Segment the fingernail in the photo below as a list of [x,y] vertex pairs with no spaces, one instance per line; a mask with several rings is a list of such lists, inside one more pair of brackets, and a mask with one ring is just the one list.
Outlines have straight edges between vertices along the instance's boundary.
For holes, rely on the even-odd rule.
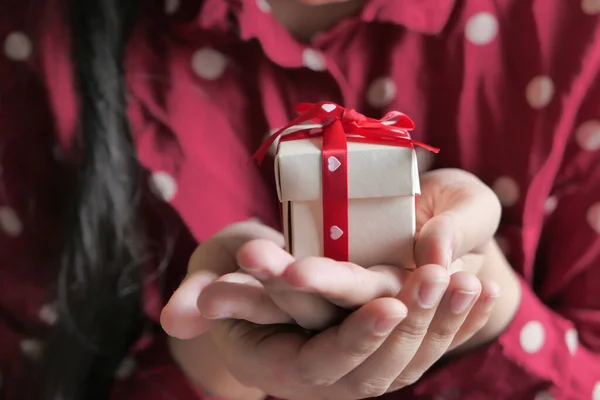
[[395,316],[393,317],[388,317],[382,318],[376,321],[375,326],[375,331],[382,334],[386,334],[392,331],[399,323],[405,316]]
[[482,308],[484,312],[488,312],[491,311],[496,301],[500,296],[501,295],[496,295],[498,296],[489,296],[485,299],[483,303]]
[[434,307],[441,299],[447,287],[447,283],[437,282],[433,283],[426,283],[421,286],[418,292],[418,298],[420,306],[425,309],[430,309]]
[[470,307],[473,302],[477,292],[470,292],[459,290],[457,290],[452,293],[450,300],[450,308],[452,312],[456,314],[460,314],[466,311]]

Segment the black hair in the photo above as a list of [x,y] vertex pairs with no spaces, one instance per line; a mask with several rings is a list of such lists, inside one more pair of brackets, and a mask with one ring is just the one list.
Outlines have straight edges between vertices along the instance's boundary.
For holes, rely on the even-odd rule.
[[141,302],[142,294],[142,272],[145,242],[141,220],[140,169],[126,112],[126,87],[123,68],[126,47],[139,11],[141,0],[64,0],[65,16],[71,30],[71,54],[75,87],[79,99],[78,108],[79,124],[74,146],[78,155],[76,184],[67,222],[68,228],[57,286],[59,318],[48,338],[40,365],[41,377],[37,399],[52,400],[84,400],[107,399],[114,381],[115,371],[141,332],[143,317]]

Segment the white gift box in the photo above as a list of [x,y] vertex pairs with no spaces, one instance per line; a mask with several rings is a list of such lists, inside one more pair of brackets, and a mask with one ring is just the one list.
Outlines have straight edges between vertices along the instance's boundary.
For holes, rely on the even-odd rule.
[[[416,200],[420,192],[418,169],[416,155],[413,147],[371,144],[347,141],[348,165],[348,239],[349,261],[365,267],[384,264],[413,268],[413,248],[416,225]],[[287,250],[297,258],[312,256],[324,256],[323,232],[333,235],[340,235],[335,226],[323,230],[322,191],[322,137],[308,139],[281,141],[275,160],[276,181],[279,199],[282,204],[282,218]]]

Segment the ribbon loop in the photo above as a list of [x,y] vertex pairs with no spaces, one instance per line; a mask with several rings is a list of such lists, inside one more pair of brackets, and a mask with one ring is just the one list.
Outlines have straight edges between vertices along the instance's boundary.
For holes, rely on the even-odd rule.
[[[439,152],[439,149],[414,140],[410,136],[408,132],[415,128],[414,122],[406,115],[397,111],[388,112],[380,120],[367,117],[353,109],[348,109],[331,102],[321,102],[317,103],[301,103],[295,109],[300,115],[292,121],[268,137],[258,149],[252,157],[258,164],[262,163],[267,154],[269,149],[278,138],[282,141],[306,139],[325,135],[331,125],[336,121],[340,122],[346,134],[348,141],[363,142],[404,147],[411,147],[418,146],[435,153]],[[315,132],[315,124],[323,128],[320,132]]]

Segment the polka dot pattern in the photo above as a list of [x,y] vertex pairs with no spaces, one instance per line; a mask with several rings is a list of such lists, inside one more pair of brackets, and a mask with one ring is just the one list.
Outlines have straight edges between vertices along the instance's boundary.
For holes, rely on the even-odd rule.
[[494,40],[498,32],[498,22],[495,16],[488,12],[481,12],[471,17],[466,24],[465,35],[469,42],[476,45],[485,45]]
[[202,48],[195,52],[192,57],[192,68],[196,75],[205,80],[216,80],[221,77],[224,73],[228,63],[228,61],[224,54],[212,48]]
[[387,106],[395,99],[397,92],[397,86],[391,77],[381,77],[374,80],[369,86],[367,90],[367,101],[370,106],[376,108],[382,108]]
[[257,7],[263,12],[266,13],[270,13],[271,11],[271,6],[268,0],[256,0]]
[[581,3],[581,8],[584,13],[590,15],[595,15],[600,13],[600,0],[582,0]]
[[314,71],[324,71],[326,68],[326,62],[323,54],[313,49],[308,48],[303,50],[302,57],[302,62],[304,66]]
[[577,329],[570,329],[565,332],[565,338],[564,336],[565,343],[571,355],[575,355],[578,345],[578,334],[576,330]]
[[580,147],[584,150],[591,151],[600,150],[600,120],[591,120],[585,122],[581,124],[577,130],[575,135],[576,141]]
[[556,208],[558,204],[558,200],[556,196],[549,196],[546,201],[544,206],[544,210],[546,214],[550,214],[553,213]]
[[503,206],[508,207],[512,206],[518,202],[520,194],[519,186],[515,180],[507,176],[500,177],[493,183],[492,188],[496,194],[500,201]]
[[542,109],[550,103],[554,95],[554,82],[547,76],[537,76],[531,80],[526,89],[526,98],[529,105],[535,109]]
[[7,58],[14,61],[25,61],[30,58],[33,50],[33,46],[31,41],[28,36],[24,33],[20,32],[11,32],[6,38],[4,42],[4,51]]
[[164,201],[169,202],[175,197],[178,189],[177,184],[175,180],[169,173],[162,171],[158,171],[151,175],[149,184],[152,191],[156,196]]
[[520,343],[523,350],[527,353],[531,354],[536,353],[541,350],[544,344],[545,338],[545,331],[543,326],[541,322],[537,321],[531,321],[524,325],[520,332]]
[[182,0],[165,0],[164,6],[165,12],[168,15],[172,15],[176,13],[179,10],[180,6],[180,1]]
[[12,208],[8,207],[0,207],[0,231],[7,235],[12,237],[16,237],[20,235],[22,231],[23,227],[21,221],[16,213]]
[[42,350],[42,345],[40,341],[33,339],[23,339],[20,344],[21,351],[28,357],[32,359],[36,359],[40,357]]
[[596,232],[600,234],[600,202],[593,204],[588,210],[586,215],[588,224],[589,224],[592,229]]
[[592,397],[591,395],[592,400],[600,400],[600,381],[598,381],[594,386],[593,390],[592,391]]
[[58,313],[55,305],[53,304],[45,304],[40,308],[39,315],[39,319],[43,322],[48,325],[54,325],[58,319]]
[[553,400],[556,398],[550,392],[546,391],[543,391],[539,392],[535,395],[534,400]]
[[600,400],[600,381],[599,381],[594,385],[594,389],[592,389],[592,400]]
[[132,377],[136,371],[138,365],[136,360],[132,357],[126,357],[121,363],[115,372],[115,377],[119,380],[126,380]]

